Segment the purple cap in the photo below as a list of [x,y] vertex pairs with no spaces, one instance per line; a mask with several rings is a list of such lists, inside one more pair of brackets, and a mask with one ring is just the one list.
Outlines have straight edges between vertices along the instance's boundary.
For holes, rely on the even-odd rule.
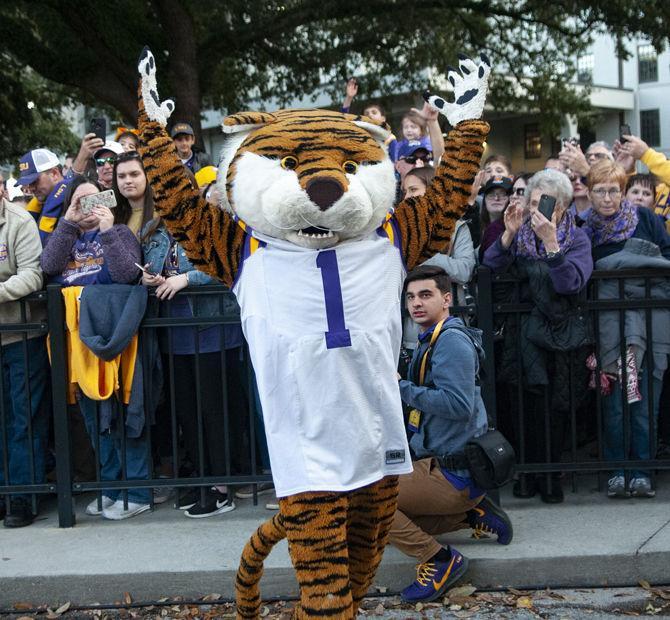
[[416,150],[423,149],[431,153],[432,153],[432,146],[428,136],[424,136],[419,140],[413,140],[406,142],[404,141],[398,149],[396,159],[398,160],[404,157],[413,155]]

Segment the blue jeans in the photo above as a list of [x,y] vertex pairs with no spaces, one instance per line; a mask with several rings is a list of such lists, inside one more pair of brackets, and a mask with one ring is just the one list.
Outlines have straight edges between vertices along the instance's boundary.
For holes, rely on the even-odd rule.
[[[649,392],[645,367],[639,374],[639,386],[642,397],[640,401],[629,404],[629,411],[630,425],[628,429],[624,429],[623,404],[621,382],[615,382],[612,394],[603,398],[604,432],[604,444],[603,455],[608,460],[623,460],[629,458],[633,460],[647,460],[653,457],[655,453],[650,450],[650,423],[648,407]],[[662,381],[653,377],[652,383],[653,395],[653,412],[654,428],[656,431]],[[626,431],[630,437],[630,452],[626,455],[624,438]],[[631,473],[632,477],[641,476],[649,476],[649,472],[636,470]],[[623,476],[623,470],[618,470],[615,474]]]
[[[99,449],[100,481],[121,480],[122,476],[122,445],[123,437],[119,427],[118,420],[113,420],[111,429],[100,434],[96,402],[83,395],[79,403],[88,433],[95,451]],[[126,480],[149,480],[149,458],[146,434],[144,430],[139,438],[125,437]],[[127,493],[129,502],[145,504],[150,502],[151,493],[150,489],[130,488]],[[123,498],[122,491],[118,489],[104,489],[101,493],[113,500]],[[100,441],[96,444],[96,432]]]
[[[22,341],[1,346],[2,386],[3,392],[2,409],[0,416],[4,416],[4,426],[0,418],[0,485],[21,485],[45,483],[45,458],[49,418],[49,366],[44,336],[26,340],[26,355],[24,355],[24,345]],[[28,499],[29,495],[16,496]],[[29,422],[31,426],[32,436],[29,432]],[[8,463],[5,472],[5,459]],[[26,389],[29,388],[30,400]]]

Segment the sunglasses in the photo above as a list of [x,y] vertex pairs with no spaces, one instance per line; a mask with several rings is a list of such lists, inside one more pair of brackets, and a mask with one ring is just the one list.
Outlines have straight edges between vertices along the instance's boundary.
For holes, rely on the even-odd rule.
[[96,166],[101,167],[105,165],[107,163],[111,165],[113,165],[116,160],[116,156],[109,156],[111,157],[101,158],[95,158],[95,162]]
[[520,187],[512,190],[512,195],[515,196],[523,197],[525,194],[525,188]]
[[419,160],[425,162],[429,162],[433,159],[432,155],[428,154],[429,155],[407,156],[402,159],[409,164],[415,164]]

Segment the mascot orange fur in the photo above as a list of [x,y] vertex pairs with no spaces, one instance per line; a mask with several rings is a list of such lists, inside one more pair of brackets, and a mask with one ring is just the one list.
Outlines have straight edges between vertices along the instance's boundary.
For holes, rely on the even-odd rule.
[[457,101],[452,104],[434,96],[430,100],[453,124],[434,180],[424,196],[407,199],[394,208],[396,182],[385,144],[389,129],[365,117],[322,110],[284,110],[273,113],[247,112],[226,117],[222,129],[229,135],[218,164],[222,209],[209,205],[191,185],[165,127],[175,103],[158,99],[155,59],[147,49],[140,59],[139,125],[145,169],[153,189],[156,209],[197,268],[225,282],[236,293],[258,383],[274,480],[281,511],[258,529],[244,549],[236,582],[238,617],[258,618],[263,560],[277,541],[286,536],[301,591],[296,618],[352,619],[372,582],[386,544],[397,501],[397,475],[412,471],[395,372],[401,339],[400,305],[405,272],[447,247],[456,222],[465,209],[489,127],[481,120],[490,69],[488,60],[461,59],[460,71],[449,70]]

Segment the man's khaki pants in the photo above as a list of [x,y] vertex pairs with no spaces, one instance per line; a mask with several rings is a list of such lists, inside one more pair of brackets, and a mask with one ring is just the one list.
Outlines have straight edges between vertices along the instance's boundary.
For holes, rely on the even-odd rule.
[[483,496],[470,499],[469,489],[457,490],[444,475],[435,459],[427,458],[415,462],[413,473],[399,476],[399,490],[398,505],[390,532],[389,542],[406,554],[417,559],[418,563],[425,563],[443,547],[432,536],[470,527],[466,519],[466,513],[478,504]]

